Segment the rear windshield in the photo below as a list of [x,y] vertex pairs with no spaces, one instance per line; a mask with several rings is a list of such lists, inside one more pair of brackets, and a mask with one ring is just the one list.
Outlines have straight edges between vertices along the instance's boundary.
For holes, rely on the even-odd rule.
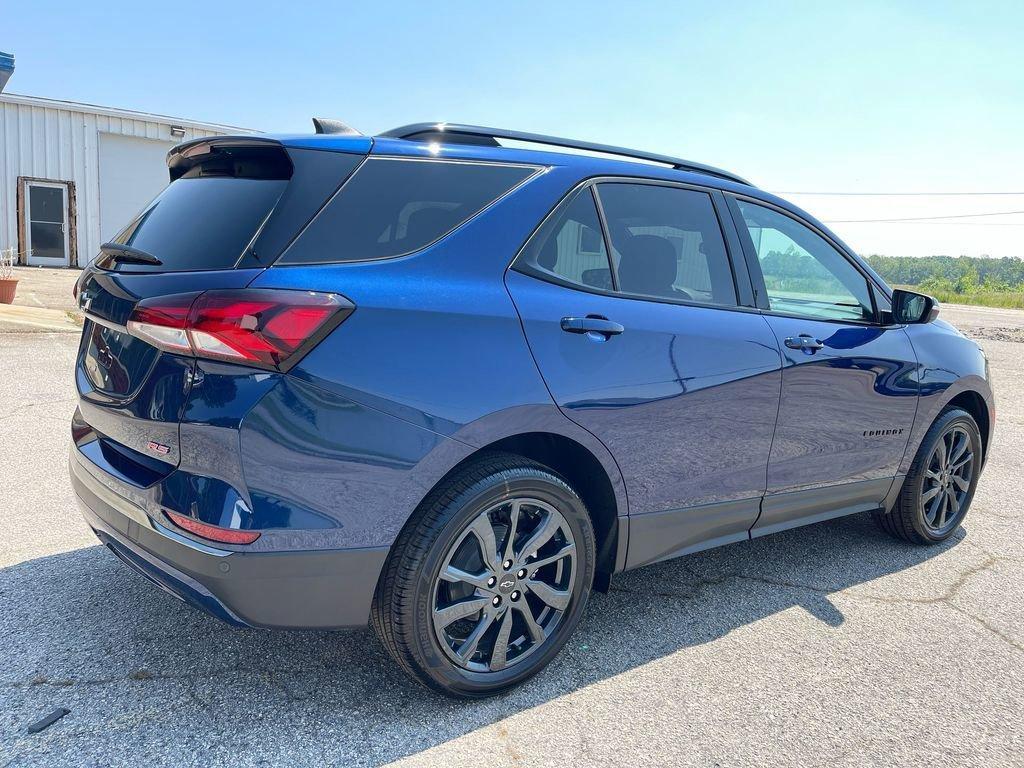
[[261,224],[272,210],[288,182],[284,180],[233,178],[200,177],[178,179],[170,184],[123,230],[112,241],[145,251],[161,261],[161,266],[131,264],[131,271],[181,271],[232,268]]
[[424,248],[447,234],[537,171],[530,166],[448,161],[372,158],[362,165],[281,258],[281,263],[328,263],[396,257]]
[[181,271],[226,269],[234,266],[279,200],[291,175],[291,165],[280,149],[213,147],[211,152],[196,159],[186,172],[171,183],[130,222],[111,242],[146,252],[160,261],[159,265],[129,263],[116,266],[127,271]]

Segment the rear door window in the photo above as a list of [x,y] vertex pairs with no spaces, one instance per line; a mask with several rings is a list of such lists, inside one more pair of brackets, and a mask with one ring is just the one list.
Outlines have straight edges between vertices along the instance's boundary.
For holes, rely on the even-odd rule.
[[612,290],[613,285],[607,252],[592,190],[588,186],[578,192],[547,220],[532,238],[517,261],[517,267],[542,277],[553,277],[560,281],[605,290]]
[[281,264],[328,263],[389,258],[420,250],[445,236],[537,171],[536,167],[506,164],[386,158],[370,158],[359,168],[281,258]]
[[737,303],[734,280],[720,225],[710,196],[704,192],[663,185],[628,183],[599,183],[597,188],[608,231],[620,292],[644,297],[734,307]]

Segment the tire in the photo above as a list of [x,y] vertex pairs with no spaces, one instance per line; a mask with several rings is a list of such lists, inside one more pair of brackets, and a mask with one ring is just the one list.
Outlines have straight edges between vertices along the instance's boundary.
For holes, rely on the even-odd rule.
[[[979,429],[972,415],[959,407],[948,407],[939,414],[922,441],[893,509],[889,513],[874,512],[874,519],[883,530],[897,538],[919,545],[933,545],[945,541],[959,528],[969,509],[980,474],[983,448]],[[950,461],[943,470],[941,451],[950,456]],[[963,466],[969,466],[969,479],[961,474]],[[955,454],[962,449],[960,439],[966,444],[966,452]]]
[[[428,495],[398,537],[377,586],[371,611],[372,625],[386,649],[409,675],[433,690],[453,696],[471,698],[493,695],[519,684],[544,668],[555,657],[575,628],[589,599],[595,569],[595,538],[587,508],[571,487],[552,470],[529,460],[505,454],[489,454],[464,467]],[[508,531],[514,518],[516,534],[509,550]],[[493,535],[493,546],[488,544],[488,527]],[[511,558],[515,566],[504,568]]]

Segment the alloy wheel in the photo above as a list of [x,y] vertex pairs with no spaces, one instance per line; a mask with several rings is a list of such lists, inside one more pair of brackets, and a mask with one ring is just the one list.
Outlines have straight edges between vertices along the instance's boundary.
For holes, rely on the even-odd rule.
[[942,532],[957,524],[965,507],[965,502],[970,491],[975,467],[975,458],[970,435],[964,427],[954,424],[937,441],[928,462],[924,476],[921,496],[922,512],[926,526],[933,532]]
[[433,589],[432,619],[435,636],[442,649],[456,665],[474,672],[497,672],[519,663],[538,650],[557,628],[571,603],[577,570],[576,544],[566,518],[553,506],[536,498],[513,498],[491,506],[479,514],[464,530],[445,555]]

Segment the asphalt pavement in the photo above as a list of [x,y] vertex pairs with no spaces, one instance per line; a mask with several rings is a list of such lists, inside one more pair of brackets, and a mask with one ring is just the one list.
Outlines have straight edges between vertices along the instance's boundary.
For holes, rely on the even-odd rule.
[[[1024,312],[944,307],[942,313],[981,341],[989,356],[999,398],[994,448],[963,531],[941,547],[919,548],[891,540],[864,515],[837,520],[707,552],[617,576],[611,594],[595,596],[576,635],[548,670],[512,693],[482,702],[456,702],[428,692],[400,674],[370,632],[284,633],[233,629],[182,604],[132,573],[100,546],[79,516],[67,478],[68,422],[75,405],[71,369],[78,338],[74,332],[0,333],[0,765],[340,765],[505,766],[1024,765],[1024,514]],[[27,728],[60,707],[70,712],[37,734]]]

